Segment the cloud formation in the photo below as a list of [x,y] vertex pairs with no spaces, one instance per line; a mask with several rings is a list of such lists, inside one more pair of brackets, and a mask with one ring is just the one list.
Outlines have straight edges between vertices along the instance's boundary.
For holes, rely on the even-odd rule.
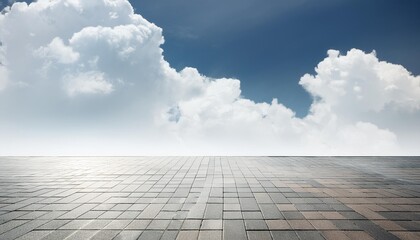
[[298,82],[314,99],[307,117],[297,118],[292,110],[274,100],[270,103],[257,103],[241,96],[240,80],[228,78],[216,79],[201,75],[197,69],[186,68],[178,72],[165,60],[160,46],[164,41],[161,29],[134,12],[127,0],[60,0],[56,1],[40,0],[32,4],[15,3],[0,16],[0,133],[0,155],[54,154],[131,155],[153,154],[294,155],[401,155],[420,154],[416,148],[420,143],[420,76],[414,76],[402,66],[380,61],[375,52],[367,53],[353,48],[345,54],[329,49],[327,57],[318,64],[313,75],[307,73]]

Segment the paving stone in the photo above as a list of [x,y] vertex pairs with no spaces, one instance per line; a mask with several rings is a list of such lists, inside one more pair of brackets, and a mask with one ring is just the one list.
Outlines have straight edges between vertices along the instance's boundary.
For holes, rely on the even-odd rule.
[[390,240],[394,239],[398,239],[396,236],[388,232],[382,228],[378,226],[371,221],[369,220],[365,220],[367,221],[356,221],[356,225],[360,227],[363,230],[376,239],[390,239]]
[[205,212],[204,219],[222,219],[223,214],[223,205],[221,204],[207,204],[207,207]]
[[242,212],[243,219],[263,219],[262,213],[258,211],[259,212]]
[[52,232],[52,231],[47,230],[44,230],[40,231],[33,231],[29,232],[26,234],[16,239],[19,240],[38,240],[43,238]]
[[139,238],[137,239],[140,240],[159,240],[163,234],[163,231],[156,231],[152,230],[154,231],[146,231],[142,232]]
[[137,240],[140,235],[142,232],[143,231],[131,230],[124,230],[119,233],[118,234],[113,240]]
[[285,240],[283,239],[292,240],[299,240],[299,238],[294,231],[271,231],[271,234],[273,238],[273,240]]
[[226,240],[242,240],[242,239],[246,240],[248,238],[247,237],[243,220],[223,220],[223,239]]
[[408,240],[416,240],[420,239],[420,233],[416,232],[400,231],[396,232],[390,232],[401,239]]
[[200,230],[198,240],[222,240],[222,231],[212,231]]
[[27,222],[0,235],[0,239],[4,240],[13,239],[17,238],[31,231],[41,225],[45,224],[48,221],[46,220],[34,220]]
[[273,202],[277,204],[285,204],[289,203],[289,199],[288,201],[287,198],[281,193],[268,193]]
[[247,231],[248,239],[251,240],[271,240],[272,238],[269,231]]
[[276,204],[277,208],[281,211],[283,212],[288,211],[297,211],[297,210],[294,204]]
[[323,240],[325,239],[321,234],[320,232],[314,231],[296,231],[297,234],[300,239],[311,240]]
[[[104,228],[113,220],[109,220],[97,219],[99,220],[94,220],[90,221],[87,225],[83,226],[82,229],[99,230]],[[40,227],[43,228],[44,228],[45,225],[44,225]],[[47,225],[50,223],[46,224]]]
[[100,230],[91,238],[89,239],[96,240],[110,240],[112,239],[119,234],[120,231],[118,230]]
[[239,198],[241,209],[243,211],[259,211],[259,208],[257,202],[254,198]]
[[140,219],[152,219],[156,217],[159,213],[160,211],[164,206],[164,204],[151,204],[147,206],[138,217]]
[[310,224],[310,222],[306,220],[305,220],[287,220],[292,229],[301,230],[310,230],[315,228]]
[[98,233],[98,230],[79,230],[73,233],[73,234],[66,238],[66,240],[76,240],[85,239],[89,239],[94,236],[94,235]]
[[361,240],[359,239],[368,240],[372,240],[376,239],[374,238],[370,235],[367,233],[363,231],[346,231],[345,233],[348,238],[352,240]]
[[118,216],[118,219],[133,219],[137,218],[137,216],[141,213],[134,211],[126,211],[122,213]]
[[342,239],[343,240],[350,240],[349,236],[347,236],[345,231],[323,231],[322,234],[323,235],[325,239],[330,240]]
[[287,212],[284,212],[282,213],[285,219],[290,220],[301,220],[305,219],[304,215],[300,212],[296,211],[291,211]]
[[265,220],[266,219],[284,219],[284,217],[278,209],[276,205],[274,204],[261,204],[260,207],[262,214]]
[[64,229],[71,230],[75,230],[80,229],[89,224],[92,220],[71,220],[71,221],[60,227],[60,229],[66,230]]
[[199,231],[183,231],[183,230],[179,232],[177,236],[176,240],[197,240],[199,235]]
[[69,236],[75,232],[75,230],[56,230],[45,236],[42,240],[59,240],[67,238]]
[[240,211],[241,209],[241,207],[239,203],[237,204],[233,204],[225,203],[223,206],[223,210],[226,211]]
[[126,229],[137,230],[145,230],[149,224],[150,224],[151,220],[133,220],[126,228]]
[[206,230],[221,230],[223,226],[223,222],[220,218],[220,220],[203,220],[201,227],[201,229]]
[[254,197],[256,200],[258,204],[268,204],[273,203],[272,199],[269,197],[271,196],[266,193],[254,193]]
[[327,220],[309,220],[309,221],[316,229],[321,230],[333,230],[338,228],[331,222],[332,221]]
[[168,226],[170,224],[171,220],[152,220],[150,224],[148,225],[147,229],[156,230],[165,230]]
[[266,230],[268,229],[267,225],[264,220],[245,220],[245,226],[246,230]]
[[266,223],[269,229],[272,230],[281,230],[292,229],[288,222],[285,220],[266,220]]
[[162,236],[160,240],[175,240],[177,238],[178,232],[179,231],[165,231]]
[[21,225],[29,221],[23,220],[13,220],[2,224],[1,226],[0,224],[0,234],[1,234],[8,231]]
[[331,220],[331,222],[338,228],[336,229],[345,230],[358,230],[362,229],[360,227],[356,225],[354,221],[346,220]]
[[89,211],[85,213],[80,216],[79,219],[95,219],[97,218],[105,212],[106,211]]
[[224,211],[226,212],[223,212],[223,219],[243,219],[242,212],[233,211],[235,212]]
[[123,212],[121,211],[107,211],[105,212],[97,218],[100,219],[114,219],[119,217]]
[[107,225],[106,225],[104,229],[123,230],[121,229],[123,229],[133,221],[131,220],[113,220]]
[[196,230],[200,229],[201,224],[202,220],[185,220],[183,223],[182,227],[180,227],[184,230]]
[[420,231],[420,221],[397,221],[396,223],[399,225],[403,228],[410,231]]
[[364,239],[418,239],[420,228],[420,176],[418,172],[420,165],[420,157],[112,157],[105,158],[97,157],[18,157],[0,157],[0,239],[154,239],[173,240],[178,238],[207,239]]
[[96,204],[84,204],[70,211],[69,212],[58,217],[58,219],[74,219],[82,215],[90,210],[96,206]]
[[176,230],[180,229],[182,225],[184,220],[171,220],[170,224],[168,225],[168,229],[171,230]]

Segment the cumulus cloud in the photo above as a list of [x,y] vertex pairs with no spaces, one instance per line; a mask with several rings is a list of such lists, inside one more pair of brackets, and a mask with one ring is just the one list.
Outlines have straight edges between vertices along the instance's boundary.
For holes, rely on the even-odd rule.
[[402,66],[393,64],[378,60],[375,52],[367,54],[360,50],[356,49],[352,49],[344,56],[340,56],[339,52],[335,50],[328,50],[328,57],[318,64],[316,70],[316,76],[307,74],[301,78],[299,83],[312,95],[329,104],[335,112],[341,112],[345,109],[351,109],[351,113],[373,111],[378,112],[383,111],[387,105],[392,105],[397,108],[414,111],[419,110],[420,106],[420,76],[414,76]]
[[64,44],[61,38],[55,37],[47,47],[40,47],[37,51],[36,49],[35,54],[39,55],[42,58],[48,59],[49,58],[56,61],[58,63],[68,64],[73,63],[77,61],[79,57],[79,53],[72,51],[74,50],[70,47],[65,45]]
[[79,94],[91,94],[100,93],[107,94],[113,91],[113,85],[107,81],[104,77],[104,73],[100,72],[96,72],[92,71],[93,72],[87,72],[76,75],[71,74],[67,75],[63,79],[66,85],[66,90],[69,95],[72,96]]
[[315,69],[315,74],[305,74],[299,82],[314,99],[307,117],[298,118],[293,111],[274,99],[271,103],[258,103],[241,96],[240,80],[228,78],[216,79],[201,75],[197,69],[186,68],[178,72],[165,60],[160,46],[164,41],[161,29],[135,12],[127,0],[60,0],[54,1],[40,0],[31,4],[15,3],[0,16],[0,132],[0,154],[104,154],[125,155],[154,154],[217,154],[240,155],[354,155],[419,154],[415,146],[420,144],[420,128],[417,123],[420,118],[420,76],[414,76],[403,67],[379,60],[375,52],[369,53],[353,49],[344,54],[330,49],[328,55]]

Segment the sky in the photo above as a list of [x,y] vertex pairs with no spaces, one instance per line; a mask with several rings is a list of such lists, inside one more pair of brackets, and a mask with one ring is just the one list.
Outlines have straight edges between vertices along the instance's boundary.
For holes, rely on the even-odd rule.
[[403,1],[393,0],[375,1],[353,0],[326,0],[314,1],[306,0],[288,1],[266,0],[223,0],[207,1],[185,0],[178,1],[166,0],[145,0],[141,1],[133,1],[133,6],[147,19],[162,27],[166,42],[163,46],[165,57],[177,70],[189,66],[196,67],[203,74],[215,77],[233,77],[241,79],[242,93],[245,97],[258,101],[270,101],[274,97],[295,111],[299,117],[307,114],[311,101],[310,96],[296,83],[303,74],[310,72],[325,55],[327,50],[336,49],[344,52],[352,48],[357,48],[368,52],[376,50],[380,59],[403,65],[416,75],[420,74],[420,66],[417,62],[420,54],[420,32],[418,28],[420,21],[418,12],[420,2],[413,0]]
[[[360,0],[316,1],[234,0],[226,1],[166,0],[156,1],[94,0],[87,2],[75,0],[39,1],[30,5],[17,3],[3,11],[0,20],[0,135],[0,155],[279,155],[419,155],[417,147],[420,143],[420,66],[418,62],[420,54],[420,18],[416,12],[420,4],[413,0],[402,1],[386,0],[380,3]],[[2,1],[2,8],[14,3]]]

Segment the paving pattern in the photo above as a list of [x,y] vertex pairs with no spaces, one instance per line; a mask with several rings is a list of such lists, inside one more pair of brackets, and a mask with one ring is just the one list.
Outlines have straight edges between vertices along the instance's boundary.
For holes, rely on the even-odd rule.
[[108,157],[0,157],[0,239],[132,239],[163,240],[176,239],[223,240],[308,239],[420,239],[420,157]]

